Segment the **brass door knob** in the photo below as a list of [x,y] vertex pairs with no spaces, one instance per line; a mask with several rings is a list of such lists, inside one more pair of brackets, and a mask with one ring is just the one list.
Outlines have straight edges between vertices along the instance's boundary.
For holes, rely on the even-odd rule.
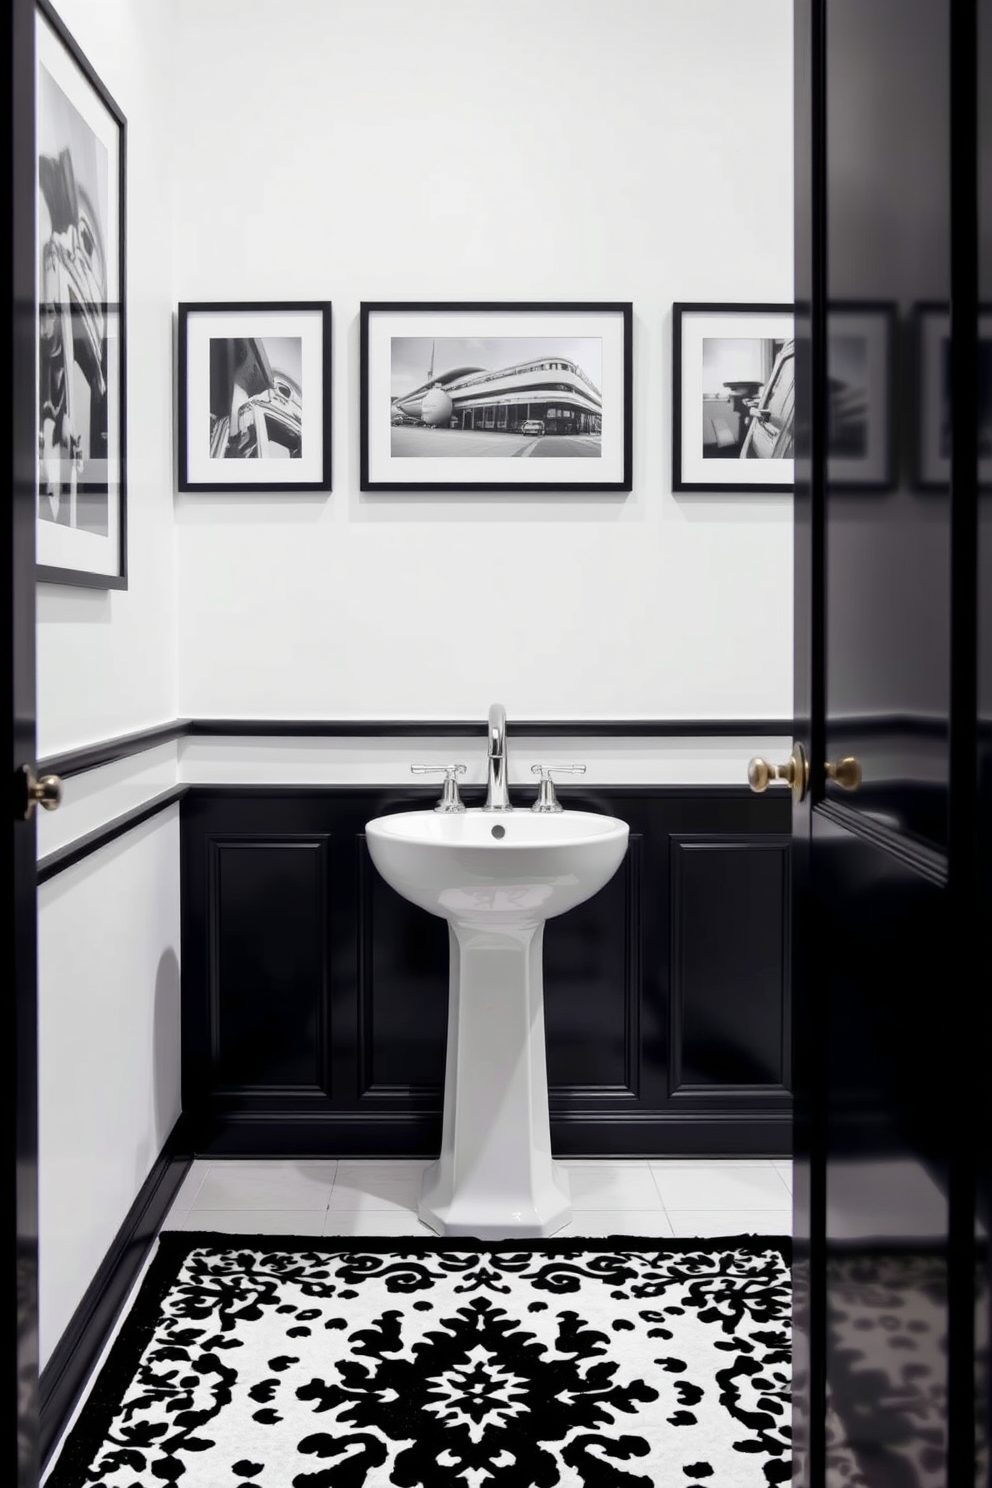
[[772,781],[781,781],[789,785],[794,799],[798,802],[803,800],[808,789],[809,775],[808,757],[802,744],[796,742],[789,760],[783,765],[773,764],[757,756],[750,760],[747,773],[748,783],[753,792],[762,793]]
[[56,810],[61,803],[62,797],[62,781],[57,775],[47,774],[37,778],[29,765],[22,766],[26,790],[23,819],[30,819],[34,809],[38,804],[48,811]]
[[849,756],[841,759],[835,764],[827,762],[825,769],[827,778],[833,781],[842,788],[848,790],[855,790],[862,782],[862,768],[860,762],[856,757]]

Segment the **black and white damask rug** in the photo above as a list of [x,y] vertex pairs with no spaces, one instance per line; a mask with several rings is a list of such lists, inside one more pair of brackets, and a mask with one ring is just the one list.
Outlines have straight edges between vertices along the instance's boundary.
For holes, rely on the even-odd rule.
[[46,1488],[455,1488],[763,1488],[790,1482],[791,1309],[788,1238],[739,1236],[697,1241],[625,1237],[484,1243],[463,1239],[239,1236],[166,1231],[115,1343],[46,1481]]

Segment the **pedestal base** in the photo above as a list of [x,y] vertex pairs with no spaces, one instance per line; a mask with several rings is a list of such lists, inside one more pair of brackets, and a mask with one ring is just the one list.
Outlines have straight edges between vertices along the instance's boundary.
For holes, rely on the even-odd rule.
[[567,1176],[551,1159],[543,1004],[543,922],[484,929],[463,922],[449,922],[450,963],[448,1028],[441,1155],[424,1173],[419,1210],[420,1219],[439,1234],[473,1236],[483,1239],[550,1236],[572,1218]]

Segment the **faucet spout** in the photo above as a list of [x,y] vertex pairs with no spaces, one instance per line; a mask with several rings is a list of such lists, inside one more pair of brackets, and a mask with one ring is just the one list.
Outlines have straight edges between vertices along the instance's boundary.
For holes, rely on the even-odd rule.
[[490,706],[488,717],[488,760],[486,810],[510,810],[511,806],[508,794],[505,708],[499,703]]

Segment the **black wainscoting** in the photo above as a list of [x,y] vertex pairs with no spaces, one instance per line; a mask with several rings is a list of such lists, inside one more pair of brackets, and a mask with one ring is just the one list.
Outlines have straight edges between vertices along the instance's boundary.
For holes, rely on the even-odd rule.
[[[432,1156],[439,1147],[447,1009],[448,935],[446,923],[408,903],[383,882],[368,857],[363,827],[374,815],[433,803],[437,788],[399,787],[190,788],[183,801],[183,1095],[185,1126],[198,1155]],[[629,853],[614,879],[591,900],[547,924],[545,932],[546,1032],[554,1149],[565,1155],[786,1154],[792,1149],[789,1044],[789,868],[791,799],[786,791],[759,796],[739,787],[563,787],[563,805],[617,815],[630,823]],[[468,788],[466,804],[482,804]]]

